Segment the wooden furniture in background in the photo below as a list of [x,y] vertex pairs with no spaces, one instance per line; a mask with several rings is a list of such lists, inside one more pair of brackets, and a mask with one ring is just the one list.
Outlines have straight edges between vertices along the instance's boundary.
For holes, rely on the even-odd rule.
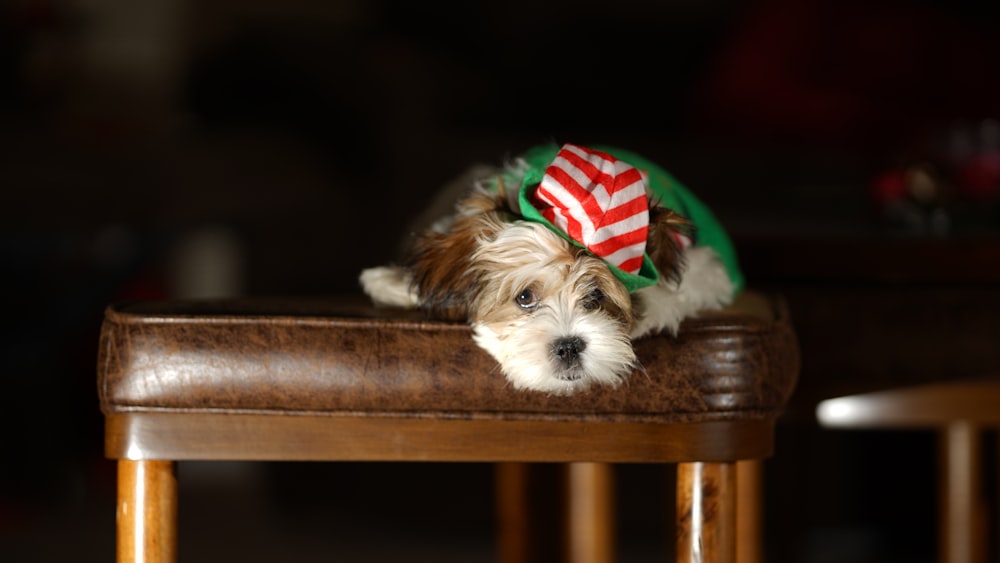
[[1000,377],[931,383],[833,398],[820,402],[817,408],[817,416],[821,425],[830,428],[876,429],[928,429],[938,431],[940,438],[939,476],[940,534],[940,562],[945,563],[985,563],[988,551],[987,502],[982,493],[981,480],[982,453],[981,432],[987,429],[1000,429]]
[[[767,479],[780,484],[786,494],[769,497],[767,536],[770,560],[788,562],[827,557],[834,547],[842,560],[911,560],[936,548],[936,498],[912,494],[914,483],[935,482],[934,466],[910,466],[899,479],[870,479],[854,470],[862,462],[885,463],[896,459],[916,459],[935,445],[930,432],[886,437],[875,433],[831,432],[817,423],[816,405],[829,398],[1000,374],[1000,234],[994,228],[972,232],[968,229],[946,236],[904,234],[887,230],[867,220],[857,200],[838,198],[841,207],[828,206],[824,212],[840,218],[834,223],[813,224],[821,206],[812,190],[802,189],[786,194],[799,202],[769,216],[794,220],[795,225],[773,221],[765,230],[733,234],[747,280],[756,289],[783,295],[794,320],[803,364],[798,384],[777,429],[784,454],[768,461]],[[908,503],[908,510],[895,510],[900,503]],[[865,541],[838,541],[847,536]],[[991,535],[1000,538],[1000,528]]]

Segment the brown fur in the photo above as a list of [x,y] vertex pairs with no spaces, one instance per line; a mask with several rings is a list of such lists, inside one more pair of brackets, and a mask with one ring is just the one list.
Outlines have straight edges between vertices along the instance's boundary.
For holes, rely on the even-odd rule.
[[679,246],[673,234],[677,233],[690,236],[693,231],[693,225],[681,215],[667,208],[655,206],[651,201],[650,207],[649,230],[647,238],[647,253],[658,271],[660,276],[675,283],[680,283],[683,271],[684,262],[683,251]]
[[424,310],[433,317],[447,320],[462,321],[468,319],[469,304],[476,294],[481,284],[471,266],[471,259],[481,240],[493,238],[505,219],[506,212],[503,200],[481,191],[475,191],[457,204],[457,213],[453,223],[446,233],[431,231],[419,234],[413,246],[409,267],[413,273],[413,281],[422,301]]

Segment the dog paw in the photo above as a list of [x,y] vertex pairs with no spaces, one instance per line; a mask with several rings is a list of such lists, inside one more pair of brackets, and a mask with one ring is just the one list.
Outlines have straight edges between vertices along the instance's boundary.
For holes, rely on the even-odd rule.
[[405,268],[397,266],[383,266],[365,269],[360,273],[359,280],[364,291],[376,306],[415,308],[419,306],[419,299],[413,288],[411,273]]

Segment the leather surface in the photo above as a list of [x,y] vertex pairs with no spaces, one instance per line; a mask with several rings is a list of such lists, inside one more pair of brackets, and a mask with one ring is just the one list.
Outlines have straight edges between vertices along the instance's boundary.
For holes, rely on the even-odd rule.
[[659,334],[634,343],[643,367],[617,388],[599,387],[567,397],[515,390],[508,385],[494,360],[474,344],[467,325],[426,320],[418,313],[373,308],[354,296],[320,301],[272,300],[125,303],[108,306],[102,328],[98,364],[98,387],[103,413],[148,412],[198,412],[509,419],[647,421],[676,422],[776,417],[794,389],[799,370],[798,345],[782,298],[747,292],[733,308],[685,321],[677,337]]

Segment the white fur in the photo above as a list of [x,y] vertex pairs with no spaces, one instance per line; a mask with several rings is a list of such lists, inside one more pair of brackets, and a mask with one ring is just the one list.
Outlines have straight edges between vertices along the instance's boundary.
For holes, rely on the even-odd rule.
[[[508,329],[502,332],[487,324],[473,323],[475,342],[497,360],[507,378],[516,389],[541,391],[557,395],[568,395],[596,384],[616,386],[636,367],[634,353],[630,341],[617,323],[610,319],[596,315],[585,315],[574,318],[573,312],[560,308],[548,308],[537,313],[531,318],[502,327]],[[554,376],[558,371],[549,349],[553,341],[564,336],[578,336],[588,343],[581,357],[581,374],[576,380]]]
[[[592,257],[575,258],[568,242],[538,223],[519,221],[508,224],[493,240],[483,241],[474,258],[475,269],[483,273],[485,295],[480,296],[471,320],[475,342],[497,360],[507,378],[515,388],[564,395],[582,390],[594,384],[616,385],[637,366],[625,319],[612,315],[601,306],[587,307],[588,297],[595,288],[607,291],[603,302],[610,303],[615,296],[621,306],[629,310],[631,303],[625,290],[619,287],[602,262]],[[553,351],[554,344],[562,338],[578,338],[584,345],[576,365],[569,367],[562,364]],[[539,297],[539,303],[529,311],[520,310],[512,298],[526,288],[531,288]]]
[[634,295],[636,320],[630,334],[633,339],[664,330],[675,335],[682,320],[704,310],[718,309],[730,303],[733,293],[733,285],[722,262],[718,258],[714,250],[709,247],[696,247],[688,248],[685,254],[685,265],[679,285],[662,277],[658,284],[636,291]]
[[416,308],[420,305],[420,300],[412,286],[412,275],[405,268],[397,266],[385,266],[366,269],[361,272],[359,279],[364,291],[372,300],[375,305],[387,307]]

